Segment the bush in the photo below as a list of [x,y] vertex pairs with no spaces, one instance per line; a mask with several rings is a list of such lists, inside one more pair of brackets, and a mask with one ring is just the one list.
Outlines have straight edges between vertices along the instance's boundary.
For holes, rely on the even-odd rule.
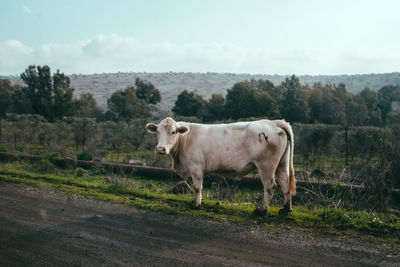
[[77,157],[78,160],[82,160],[91,161],[93,158],[91,154],[87,152],[82,152],[78,154]]
[[59,152],[52,152],[54,153],[50,153],[44,156],[44,159],[46,159],[52,163],[54,164],[58,161],[62,160],[61,155]]
[[47,159],[43,159],[41,160],[36,162],[31,165],[30,169],[35,172],[44,173],[52,173],[56,171],[56,169],[52,162],[51,162]]
[[75,171],[75,176],[80,177],[84,176],[86,174],[86,170],[82,168],[77,168]]
[[90,169],[90,174],[93,175],[101,175],[105,174],[105,172],[104,167],[100,164],[97,164],[93,165]]
[[0,147],[0,152],[8,152],[8,148],[5,144],[1,144]]
[[44,155],[44,152],[41,150],[35,150],[31,153],[34,155],[36,155],[40,156]]

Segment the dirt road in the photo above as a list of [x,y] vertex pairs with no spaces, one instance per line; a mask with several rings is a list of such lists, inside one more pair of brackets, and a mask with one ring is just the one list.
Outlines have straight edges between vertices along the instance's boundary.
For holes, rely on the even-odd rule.
[[76,198],[63,194],[4,183],[0,183],[0,266],[52,266],[57,265],[114,266],[118,265],[139,266],[213,266],[217,265],[242,266],[274,265],[283,266],[357,266],[364,265],[399,266],[400,260],[399,247],[369,243],[356,238],[315,236],[303,231],[296,231],[273,227],[266,228],[261,226],[245,226],[222,222],[217,222],[145,211],[120,205],[116,205]]

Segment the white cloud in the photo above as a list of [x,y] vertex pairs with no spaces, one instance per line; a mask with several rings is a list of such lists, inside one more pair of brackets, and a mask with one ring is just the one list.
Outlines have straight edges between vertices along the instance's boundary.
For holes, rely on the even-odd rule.
[[23,4],[22,8],[27,14],[31,14],[32,13],[31,9],[24,5]]
[[254,49],[236,45],[231,43],[190,43],[180,44],[168,42],[148,43],[142,42],[130,37],[122,37],[115,34],[109,35],[100,35],[90,40],[85,40],[69,44],[60,44],[52,43],[44,44],[36,48],[27,46],[16,40],[11,40],[0,43],[0,74],[4,75],[21,73],[29,64],[42,65],[49,65],[54,71],[58,69],[65,73],[94,73],[126,71],[166,72],[170,71],[181,72],[221,72],[283,74],[329,74],[385,72],[391,72],[400,70],[400,52],[391,53],[389,57],[384,55],[382,51],[368,51],[345,49],[331,51],[327,48],[314,49],[308,48],[286,49],[275,46]]
[[34,61],[34,51],[31,47],[27,46],[16,40],[9,40],[4,42],[0,43],[0,58],[3,60],[0,60],[0,74],[18,74],[24,71],[28,64],[26,63]]

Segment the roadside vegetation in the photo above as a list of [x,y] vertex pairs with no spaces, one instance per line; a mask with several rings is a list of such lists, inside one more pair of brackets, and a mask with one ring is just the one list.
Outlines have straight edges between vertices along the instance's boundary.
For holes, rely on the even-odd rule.
[[400,244],[400,218],[394,213],[389,212],[383,213],[361,210],[349,210],[331,207],[327,208],[317,203],[305,205],[295,204],[293,212],[288,216],[279,215],[280,203],[274,202],[267,215],[262,216],[255,213],[256,205],[262,196],[262,190],[243,186],[242,188],[222,182],[205,184],[204,193],[204,201],[200,209],[192,209],[193,194],[187,189],[176,195],[172,192],[177,180],[169,178],[163,180],[141,177],[130,177],[122,174],[118,175],[105,172],[101,165],[94,165],[91,169],[87,170],[80,168],[65,168],[61,169],[54,166],[50,159],[45,159],[34,163],[18,162],[0,163],[0,181],[26,185],[63,192],[75,197],[82,197],[114,203],[130,205],[137,208],[157,211],[165,213],[199,217],[248,224],[255,224],[269,226],[284,226],[289,229],[293,227],[322,234],[341,235],[345,234],[356,235],[382,241]]

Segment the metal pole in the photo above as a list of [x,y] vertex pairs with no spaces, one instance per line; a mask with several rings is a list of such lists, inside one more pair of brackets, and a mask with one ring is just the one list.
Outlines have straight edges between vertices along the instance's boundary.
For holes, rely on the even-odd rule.
[[345,165],[348,166],[348,128],[346,125],[345,130]]

